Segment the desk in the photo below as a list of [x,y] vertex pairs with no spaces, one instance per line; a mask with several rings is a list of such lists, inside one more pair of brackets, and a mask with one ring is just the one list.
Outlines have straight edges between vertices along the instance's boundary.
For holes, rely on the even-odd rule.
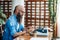
[[[32,38],[43,38],[43,39],[46,38],[44,39],[48,38],[46,39],[51,40],[51,33],[49,31],[49,35],[44,37],[42,36],[37,36],[33,35],[35,36],[31,36],[28,34],[29,35],[25,34],[24,35],[17,37],[20,38],[16,40],[20,40],[21,37],[22,39],[23,40],[30,40]],[[40,39],[40,40],[41,40],[41,39]]]

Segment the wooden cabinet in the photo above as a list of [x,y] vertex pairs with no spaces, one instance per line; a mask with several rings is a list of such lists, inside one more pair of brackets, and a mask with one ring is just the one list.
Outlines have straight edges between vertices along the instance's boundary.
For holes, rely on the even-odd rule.
[[27,0],[29,1],[25,1],[25,25],[26,27],[30,25],[30,26],[34,25],[35,26],[41,26],[45,27],[46,26],[50,27],[50,15],[48,5],[49,2],[45,0]]

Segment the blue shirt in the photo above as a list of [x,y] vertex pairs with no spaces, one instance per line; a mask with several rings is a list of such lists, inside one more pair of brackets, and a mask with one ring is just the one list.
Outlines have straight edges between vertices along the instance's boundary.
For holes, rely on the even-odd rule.
[[5,29],[3,35],[3,40],[13,40],[14,38],[13,37],[15,33],[20,32],[24,30],[24,26],[23,25],[18,23],[16,17],[16,15],[14,13],[13,16],[12,14],[6,22],[5,27]]

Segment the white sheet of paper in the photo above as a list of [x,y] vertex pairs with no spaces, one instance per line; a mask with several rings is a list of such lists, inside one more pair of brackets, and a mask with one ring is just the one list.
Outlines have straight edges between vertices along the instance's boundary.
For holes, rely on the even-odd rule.
[[34,38],[34,37],[29,40],[48,40],[48,36],[47,38]]
[[58,39],[55,40],[60,40],[60,38]]
[[20,38],[18,37],[13,40],[24,40],[24,38]]
[[18,37],[13,40],[19,40],[19,37]]

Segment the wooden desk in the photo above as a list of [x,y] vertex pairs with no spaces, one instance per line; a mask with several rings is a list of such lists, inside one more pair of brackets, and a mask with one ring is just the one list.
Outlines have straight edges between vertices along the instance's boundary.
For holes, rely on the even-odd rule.
[[20,40],[20,38],[23,38],[25,40],[29,40],[33,37],[38,38],[49,38],[47,39],[51,40],[51,33],[48,33],[50,34],[46,37],[45,35],[45,37],[41,36],[34,36],[36,35],[32,36],[25,34],[21,36],[19,36],[19,39]]

